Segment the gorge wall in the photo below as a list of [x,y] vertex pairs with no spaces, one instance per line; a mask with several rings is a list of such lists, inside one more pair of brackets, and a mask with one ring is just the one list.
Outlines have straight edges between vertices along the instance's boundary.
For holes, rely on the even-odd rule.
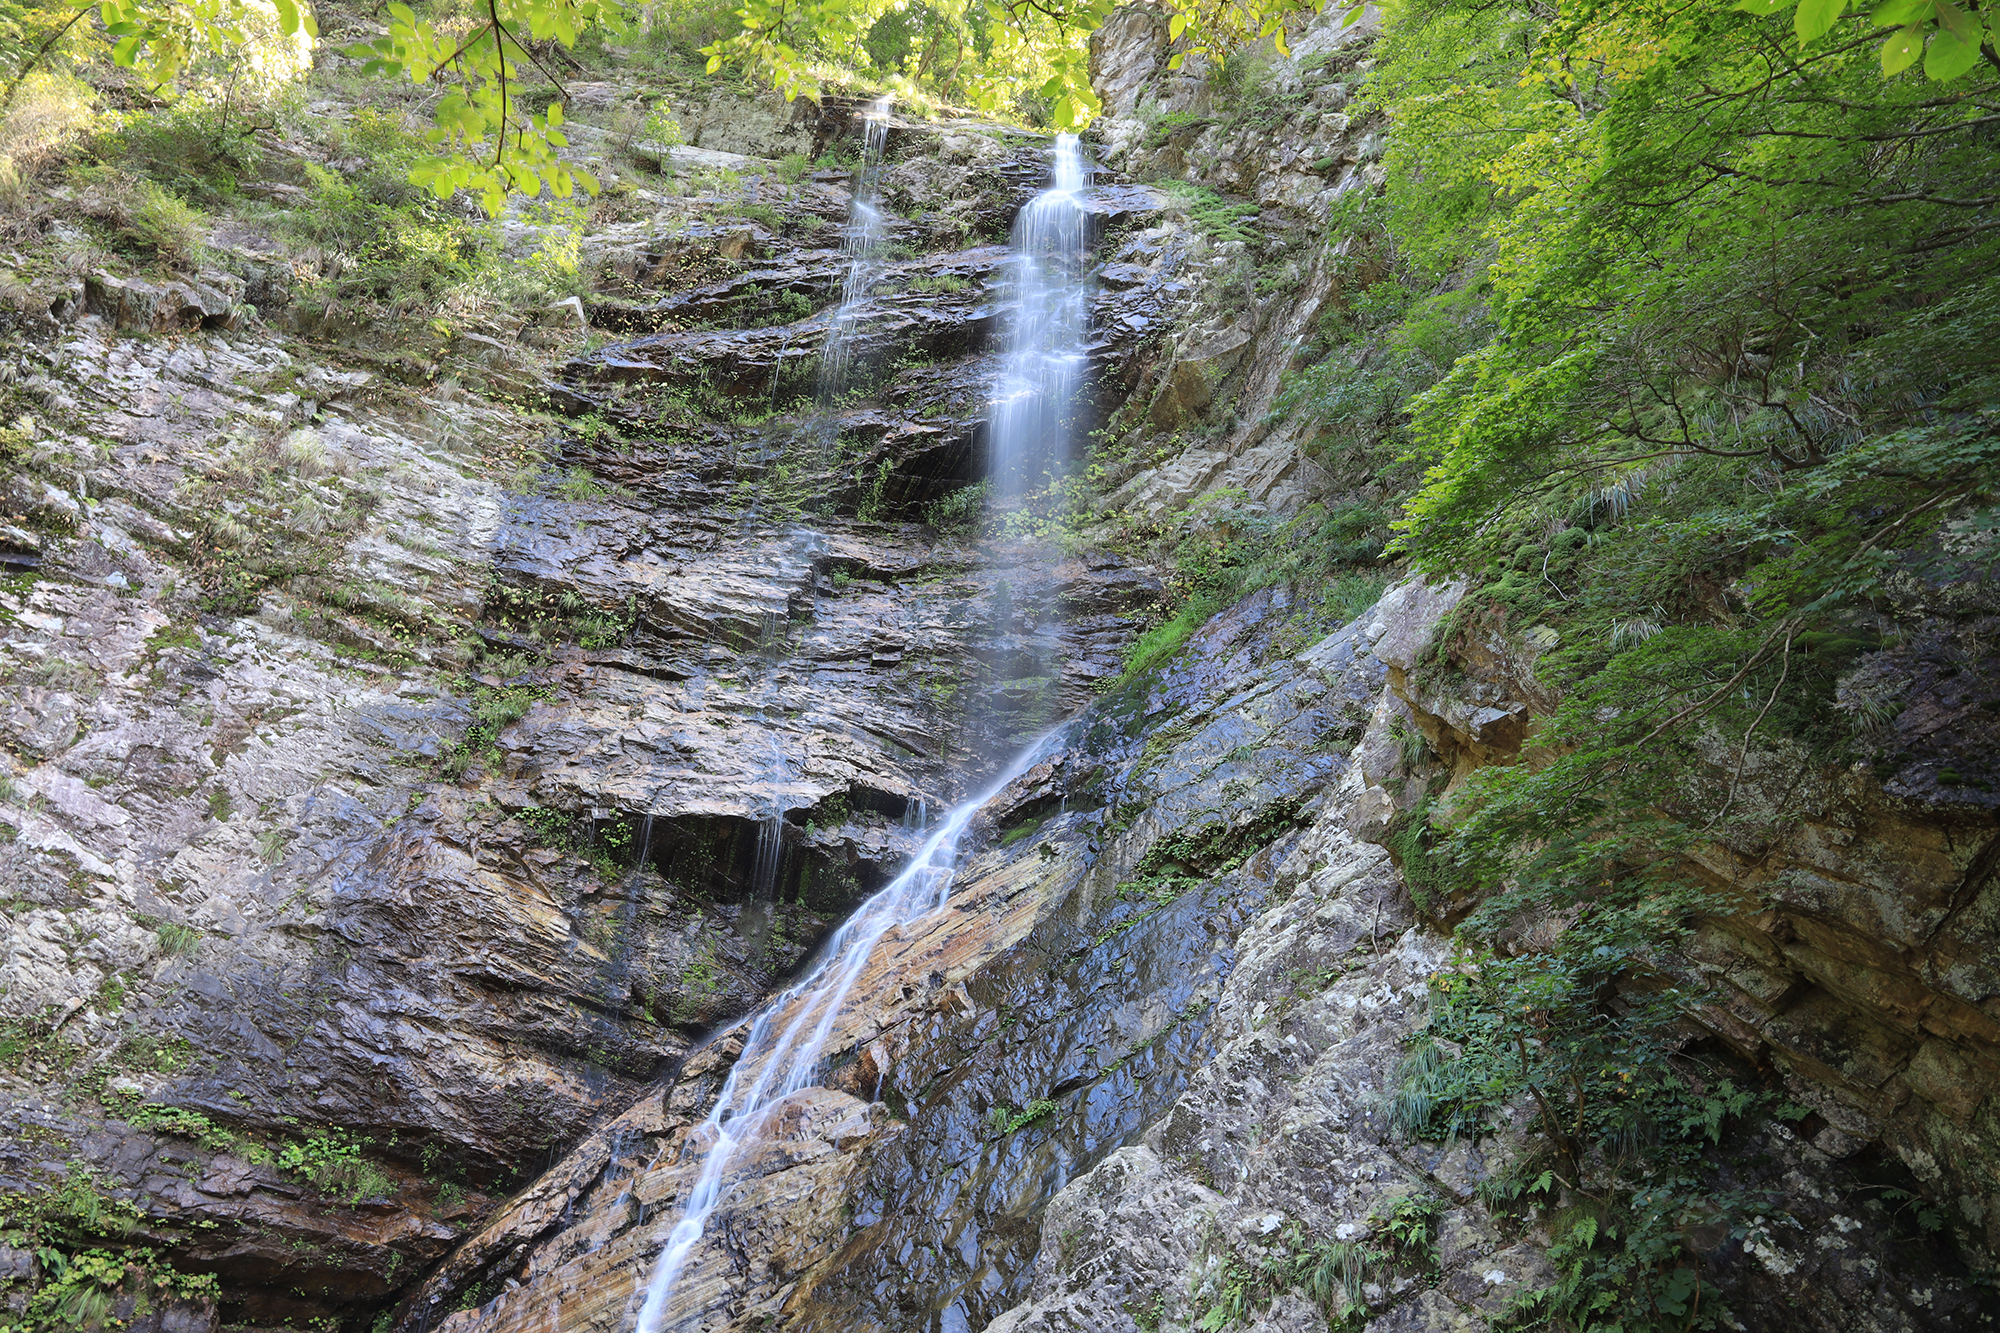
[[[741,1049],[745,1017],[911,852],[924,824],[1052,724],[1073,717],[1058,749],[981,811],[949,908],[884,941],[834,1028],[827,1085],[799,1096],[739,1180],[672,1329],[1433,1331],[1492,1326],[1526,1292],[1555,1281],[1553,1218],[1490,1196],[1538,1131],[1524,1106],[1498,1134],[1441,1144],[1392,1131],[1387,1101],[1466,902],[1415,902],[1384,842],[1425,796],[1516,754],[1543,707],[1510,639],[1438,632],[1479,590],[1399,581],[1356,617],[1298,590],[1267,588],[1213,620],[1156,671],[1120,674],[1170,575],[1159,544],[1191,506],[1220,497],[1281,517],[1375,484],[1309,451],[1311,428],[1275,409],[1315,319],[1345,295],[1325,227],[1343,195],[1380,186],[1381,129],[1349,115],[1370,31],[1316,20],[1247,103],[1171,52],[1163,15],[1127,6],[1097,34],[1091,392],[1094,522],[1080,532],[977,534],[959,512],[980,475],[1009,220],[1046,179],[1047,139],[975,121],[894,119],[883,174],[889,253],[866,310],[854,392],[819,406],[813,372],[842,280],[854,103],[678,91],[692,146],[650,145],[613,122],[635,88],[577,84],[576,152],[609,165],[615,203],[574,233],[522,211],[503,225],[520,264],[573,239],[589,294],[472,315],[430,341],[375,335],[293,290],[320,255],[252,209],[217,225],[209,265],[178,276],[25,262],[11,287],[5,592],[4,1071],[0,1177],[10,1212],[82,1227],[219,1281],[160,1290],[130,1328],[625,1329],[695,1165],[683,1148]],[[1978,1329],[2000,1318],[1986,1273],[2000,1238],[1992,800],[1936,780],[1980,707],[1986,645],[1914,596],[1904,642],[1871,666],[1940,683],[1898,724],[1895,771],[1806,775],[1822,794],[1790,844],[1705,850],[1702,872],[1769,906],[1709,924],[1677,968],[1723,997],[1690,1032],[1811,1112],[1733,1132],[1725,1183],[1781,1199],[1784,1213],[1743,1235],[1695,1238],[1745,1329]],[[248,192],[293,206],[335,153],[301,138],[270,143]],[[25,1317],[55,1276],[16,1234],[0,1252],[8,1308]],[[1348,1242],[1373,1254],[1315,1290],[1293,1261]],[[40,225],[52,248],[104,202],[76,197]],[[1775,755],[1749,770],[1751,795],[1801,779]],[[1939,1229],[1911,1225],[1904,1195],[1943,1211]]]

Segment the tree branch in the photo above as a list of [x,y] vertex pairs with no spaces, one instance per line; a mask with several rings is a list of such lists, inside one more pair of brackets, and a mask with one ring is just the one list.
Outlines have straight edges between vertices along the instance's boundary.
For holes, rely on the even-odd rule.
[[7,111],[21,83],[74,25],[94,9],[88,7],[79,10],[53,34],[44,41],[24,63],[7,85],[4,95],[0,95],[0,112]]

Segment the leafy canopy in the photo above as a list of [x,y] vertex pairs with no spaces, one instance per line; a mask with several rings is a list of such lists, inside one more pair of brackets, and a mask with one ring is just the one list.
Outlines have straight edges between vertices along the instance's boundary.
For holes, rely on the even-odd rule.
[[[1465,697],[1460,663],[1486,661],[1536,706],[1536,729],[1514,765],[1488,767],[1452,787],[1450,765],[1405,754],[1428,793],[1388,839],[1429,912],[1460,924],[1461,956],[1434,980],[1433,1022],[1404,1069],[1400,1122],[1412,1134],[1466,1133],[1511,1106],[1529,1107],[1546,1150],[1510,1196],[1548,1209],[1560,1282],[1514,1313],[1519,1327],[1673,1330],[1727,1325],[1694,1233],[1748,1243],[1771,1201],[1722,1187],[1703,1156],[1757,1107],[1687,1020],[1714,999],[1682,944],[1705,923],[1760,906],[1713,889],[1688,864],[1723,844],[1754,861],[1788,837],[1827,773],[1894,786],[1910,758],[1877,731],[1910,700],[1869,686],[1871,654],[1892,647],[1940,596],[1990,581],[2000,557],[2000,171],[1986,138],[2000,68],[1985,37],[1967,61],[1944,6],[1681,5],[1668,0],[1591,0],[1540,10],[1392,2],[1363,104],[1390,121],[1385,198],[1344,218],[1362,282],[1326,364],[1376,369],[1393,382],[1393,409],[1359,394],[1351,373],[1301,375],[1297,408],[1367,425],[1352,453],[1395,443],[1421,478],[1404,501],[1395,544],[1421,571],[1468,585],[1435,656],[1414,668],[1413,693]],[[1883,27],[1951,58],[1884,62]]]

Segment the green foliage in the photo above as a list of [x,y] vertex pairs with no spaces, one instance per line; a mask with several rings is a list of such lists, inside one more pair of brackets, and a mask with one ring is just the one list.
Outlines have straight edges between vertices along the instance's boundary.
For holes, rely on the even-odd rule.
[[74,1163],[60,1183],[36,1193],[0,1193],[0,1243],[32,1253],[39,1280],[27,1295],[26,1309],[0,1315],[0,1333],[57,1333],[106,1327],[117,1304],[130,1301],[133,1314],[143,1316],[170,1298],[214,1299],[219,1293],[215,1276],[182,1273],[161,1259],[153,1248],[128,1246],[125,1240],[144,1220],[138,1205],[109,1193],[95,1170]]
[[1057,1108],[1057,1103],[1051,1100],[1038,1098],[1019,1108],[1014,1108],[1004,1104],[997,1104],[989,1111],[989,1120],[996,1137],[1004,1136],[1015,1132],[1053,1113]]
[[[1344,301],[1330,304],[1313,331],[1313,351],[1279,394],[1274,410],[1280,415],[1309,422],[1318,429],[1307,445],[1309,454],[1344,473],[1400,487],[1410,479],[1409,455],[1416,444],[1409,431],[1408,402],[1443,379],[1460,357],[1477,349],[1492,336],[1481,283],[1431,295],[1418,295],[1409,284],[1415,277],[1394,274],[1357,287]],[[1347,210],[1341,225],[1367,232],[1380,224],[1378,210],[1365,197]],[[1340,267],[1352,271],[1357,283],[1370,276],[1370,253],[1344,256]]]
[[1143,144],[1147,150],[1156,150],[1164,146],[1175,135],[1185,130],[1203,128],[1217,122],[1213,114],[1188,110],[1162,112],[1149,118]]
[[965,279],[951,274],[941,273],[920,277],[909,283],[912,291],[934,294],[952,294],[966,290],[970,285]]
[[[1936,100],[1934,88],[1883,81],[1853,47],[1783,58],[1792,74],[1773,84],[1765,58],[1783,47],[1772,20],[1707,9],[1647,11],[1643,26],[1591,11],[1546,30],[1524,19],[1410,8],[1395,24],[1369,97],[1398,117],[1389,155],[1392,226],[1413,269],[1439,274],[1471,261],[1482,267],[1495,336],[1411,402],[1412,432],[1432,470],[1403,518],[1403,546],[1431,568],[1480,560],[1533,514],[1567,504],[1663,458],[1704,467],[1753,458],[1785,474],[1818,467],[1870,433],[1929,425],[1982,400],[1990,369],[1969,350],[1983,337],[1999,245],[1979,219],[1995,168],[1973,131],[1981,90]],[[1603,51],[1600,74],[1552,73],[1567,51]]]
[[323,1193],[342,1198],[350,1205],[391,1194],[396,1182],[382,1167],[364,1158],[364,1151],[374,1140],[357,1136],[335,1127],[284,1147],[276,1157],[278,1167],[310,1182]]
[[579,853],[587,849],[591,840],[591,825],[589,820],[577,815],[549,807],[535,807],[516,811],[514,817],[532,829],[536,843],[561,851]]
[[167,190],[149,180],[133,182],[137,200],[122,230],[161,261],[191,268],[199,264],[205,252],[206,220],[201,213]]
[[[525,632],[534,639],[573,639],[582,647],[590,651],[620,644],[633,632],[641,616],[636,596],[628,597],[624,606],[601,607],[570,589],[556,590],[525,588],[496,582],[488,588],[487,613],[508,631]],[[616,498],[588,476],[573,474],[564,481],[577,483],[567,498],[582,500],[593,498]],[[499,674],[518,675],[530,665],[516,658],[499,664],[513,668]]]
[[401,179],[420,146],[397,119],[362,107],[347,135],[353,148],[365,154],[370,168],[351,177],[310,163],[305,165],[311,196],[307,206],[288,212],[285,223],[296,237],[340,254],[342,262],[305,282],[302,294],[308,305],[326,309],[378,305],[402,315],[430,316],[442,295],[475,279],[486,259],[484,235],[470,223],[428,203]]
[[1352,501],[1328,507],[1316,502],[1285,521],[1242,504],[1240,492],[1213,492],[1188,511],[1173,557],[1174,571],[1166,581],[1165,620],[1144,633],[1128,652],[1124,670],[1110,688],[1118,688],[1168,660],[1213,615],[1251,592],[1282,583],[1298,589],[1323,634],[1364,612],[1378,600],[1391,575],[1377,563],[1388,534],[1386,511],[1375,503]]
[[991,491],[990,481],[982,481],[974,485],[963,487],[925,506],[925,522],[941,534],[961,536],[970,534],[977,529],[985,513],[986,503]]
[[1250,242],[1257,236],[1251,226],[1260,214],[1256,203],[1227,199],[1208,187],[1178,180],[1160,182],[1160,188],[1172,197],[1196,227],[1217,242]]
[[165,922],[158,927],[156,932],[161,952],[168,957],[187,957],[197,951],[203,938],[202,931],[181,923]]
[[[1418,910],[1427,915],[1437,914],[1448,896],[1453,876],[1448,866],[1433,851],[1437,836],[1430,823],[1432,800],[1427,794],[1414,808],[1395,817],[1383,843],[1392,853]],[[1403,733],[1403,757],[1407,768],[1414,757],[1421,755],[1422,737],[1412,730]]]
[[674,114],[670,103],[662,98],[649,112],[639,131],[639,136],[650,143],[663,147],[673,147],[687,142],[682,126]]
[[619,0],[493,0],[466,35],[454,24],[435,24],[399,2],[387,5],[388,29],[383,36],[349,50],[368,74],[403,76],[420,85],[438,78],[448,90],[437,102],[426,138],[441,151],[417,161],[409,170],[410,181],[446,201],[459,189],[477,193],[489,216],[498,216],[511,190],[568,199],[579,184],[593,194],[598,188],[594,175],[563,162],[556,151],[567,146],[561,101],[550,101],[539,111],[523,96],[525,71],[532,68],[560,93],[561,83],[536,54],[533,44],[571,49],[590,25],[621,31],[628,15]]
[[442,775],[454,780],[463,779],[482,756],[497,763],[498,753],[495,743],[501,731],[524,717],[536,701],[550,696],[552,691],[543,686],[529,685],[491,686],[475,685],[472,702],[473,721],[455,747],[444,755],[440,763]]
[[[1774,1200],[1754,1192],[1717,1190],[1704,1161],[1730,1126],[1768,1101],[1681,1055],[1680,1016],[1693,999],[1653,975],[1650,960],[1682,936],[1695,913],[1712,905],[1668,875],[1615,874],[1559,905],[1531,894],[1501,894],[1466,926],[1458,956],[1431,979],[1431,1016],[1400,1064],[1389,1116],[1395,1129],[1420,1138],[1446,1139],[1479,1134],[1507,1108],[1525,1103],[1538,1124],[1547,1156],[1487,1190],[1493,1206],[1532,1203],[1555,1212],[1557,1243],[1550,1253],[1564,1277],[1515,1313],[1523,1326],[1582,1327],[1618,1325],[1634,1332],[1731,1327],[1727,1306],[1705,1284],[1699,1257],[1684,1242],[1690,1228],[1721,1229],[1739,1238],[1777,1212]],[[1498,954],[1479,941],[1500,938],[1520,952]]]
[[123,1113],[124,1119],[135,1128],[189,1139],[214,1152],[230,1152],[249,1160],[271,1160],[269,1152],[263,1145],[244,1140],[225,1127],[216,1124],[203,1113],[146,1102]]
[[[1897,29],[1882,45],[1879,56],[1883,75],[1894,77],[1921,60],[1926,77],[1935,81],[1948,81],[1965,76],[1984,60],[2000,69],[2000,60],[1992,54],[1994,38],[2000,29],[1991,13],[1977,8],[1962,9],[1948,0],[1889,0],[1871,10],[1872,25]],[[1850,0],[1738,0],[1735,9],[1759,16],[1793,10],[1794,29],[1802,45],[1808,46],[1831,33],[1848,9]]]
[[1703,1158],[1766,1102],[1685,1051],[1684,1013],[1703,1000],[1660,972],[1696,920],[1756,907],[1715,898],[1685,866],[1695,845],[1775,846],[1794,815],[1790,794],[1746,782],[1752,748],[1783,754],[1787,773],[1849,769],[1870,753],[1859,732],[1892,710],[1843,706],[1836,686],[1888,628],[1900,580],[1935,586],[1992,578],[1989,532],[2000,481],[1990,343],[2000,287],[2000,174],[1979,129],[1995,81],[1882,80],[1871,41],[1798,42],[1786,16],[1654,4],[1498,11],[1411,1],[1393,6],[1361,108],[1389,115],[1388,186],[1340,317],[1321,331],[1329,357],[1297,382],[1292,405],[1321,414],[1323,456],[1386,477],[1421,475],[1393,545],[1427,575],[1467,579],[1469,591],[1413,683],[1450,692],[1457,663],[1485,654],[1539,714],[1521,762],[1480,770],[1442,808],[1426,803],[1396,823],[1388,840],[1427,910],[1470,911],[1454,966],[1434,980],[1433,1018],[1404,1061],[1392,1118],[1404,1132],[1434,1137],[1476,1133],[1503,1108],[1528,1111],[1543,1147],[1531,1167],[1492,1191],[1495,1204],[1544,1210],[1560,1280],[1513,1311],[1515,1326],[1679,1331],[1729,1325],[1689,1233],[1748,1237],[1772,1201],[1719,1188]]
[[1397,1272],[1421,1273],[1435,1264],[1433,1228],[1444,1203],[1426,1191],[1392,1196],[1371,1213],[1369,1235],[1355,1240],[1313,1238],[1295,1223],[1282,1231],[1269,1251],[1250,1263],[1231,1256],[1197,1291],[1208,1303],[1195,1328],[1211,1333],[1250,1321],[1284,1289],[1298,1290],[1319,1305],[1330,1327],[1339,1330],[1358,1328],[1369,1316],[1364,1288],[1370,1280],[1387,1284]]
[[215,1299],[221,1294],[218,1279],[212,1274],[185,1274],[160,1258],[153,1248],[67,1250],[45,1246],[34,1251],[43,1276],[19,1321],[0,1318],[0,1333],[66,1333],[70,1330],[116,1327],[112,1312],[124,1300],[131,1300],[134,1315],[147,1315],[164,1299]]

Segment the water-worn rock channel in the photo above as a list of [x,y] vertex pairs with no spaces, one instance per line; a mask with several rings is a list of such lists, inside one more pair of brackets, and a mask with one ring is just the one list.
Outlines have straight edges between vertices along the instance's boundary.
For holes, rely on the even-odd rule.
[[[1029,282],[1009,260],[1015,218],[1053,179],[1048,135],[865,106],[715,96],[680,167],[702,185],[586,235],[595,294],[502,337],[460,334],[425,373],[287,325],[280,300],[240,323],[100,280],[12,316],[10,345],[58,431],[5,498],[4,703],[5,1046],[0,1191],[103,1211],[186,1270],[217,1275],[220,1295],[163,1298],[128,1327],[177,1333],[319,1327],[410,1333],[749,1331],[918,1333],[1482,1328],[1557,1273],[1548,1226],[1483,1194],[1536,1130],[1525,1106],[1496,1134],[1437,1144],[1391,1130],[1386,1099],[1463,905],[1416,902],[1383,843],[1424,792],[1515,756],[1539,706],[1531,684],[1474,632],[1438,637],[1465,591],[1398,578],[1358,616],[1330,616],[1309,589],[1267,588],[1214,618],[1165,664],[1123,674],[1165,591],[1153,547],[1023,520],[978,534],[961,520],[997,455],[995,396],[1011,347],[1069,406],[1014,414],[1040,440],[1053,416],[1106,438],[1094,486],[1131,535],[1222,495],[1279,514],[1369,486],[1308,457],[1303,430],[1274,408],[1303,331],[1340,285],[1336,259],[1304,238],[1344,193],[1380,184],[1378,129],[1343,112],[1369,33],[1319,19],[1276,66],[1291,108],[1276,126],[1213,115],[1206,84],[1170,69],[1164,17],[1128,6],[1093,43],[1107,114],[1057,188],[1085,256],[1025,342],[1009,321]],[[1690,960],[1725,999],[1688,1032],[1801,1104],[1731,1146],[1720,1183],[1781,1198],[1784,1214],[1742,1236],[1696,1237],[1744,1329],[1977,1330],[2000,1317],[1979,1272],[2000,1236],[1998,833],[1991,813],[1834,774],[1794,844],[1758,858],[1707,848],[1712,878],[1774,896],[1768,913],[1706,927]],[[1255,1275],[1306,1240],[1365,1241],[1415,1208],[1429,1249],[1376,1256],[1350,1307]],[[776,1067],[767,1035],[804,1011],[823,1024],[811,1052],[726,1158],[715,1153],[731,1073]],[[928,844],[952,810],[948,898],[819,949]],[[229,513],[243,544],[312,539],[280,577],[237,588],[210,514],[222,476],[262,478]],[[1266,288],[1160,179],[1194,181],[1259,209]],[[872,113],[881,161],[779,178],[778,155],[859,146]],[[270,245],[245,234],[214,282],[281,281]],[[880,190],[879,249],[841,245],[862,176]],[[0,1290],[22,1310],[36,1258],[0,1243]],[[662,1284],[660,1257],[694,1197],[704,1232]],[[1907,1224],[1897,1198],[1956,1206],[1952,1238]],[[788,991],[820,958],[847,967],[840,992]],[[821,354],[838,331],[847,382],[825,387]],[[1134,114],[1143,101],[1184,115],[1161,134]]]

